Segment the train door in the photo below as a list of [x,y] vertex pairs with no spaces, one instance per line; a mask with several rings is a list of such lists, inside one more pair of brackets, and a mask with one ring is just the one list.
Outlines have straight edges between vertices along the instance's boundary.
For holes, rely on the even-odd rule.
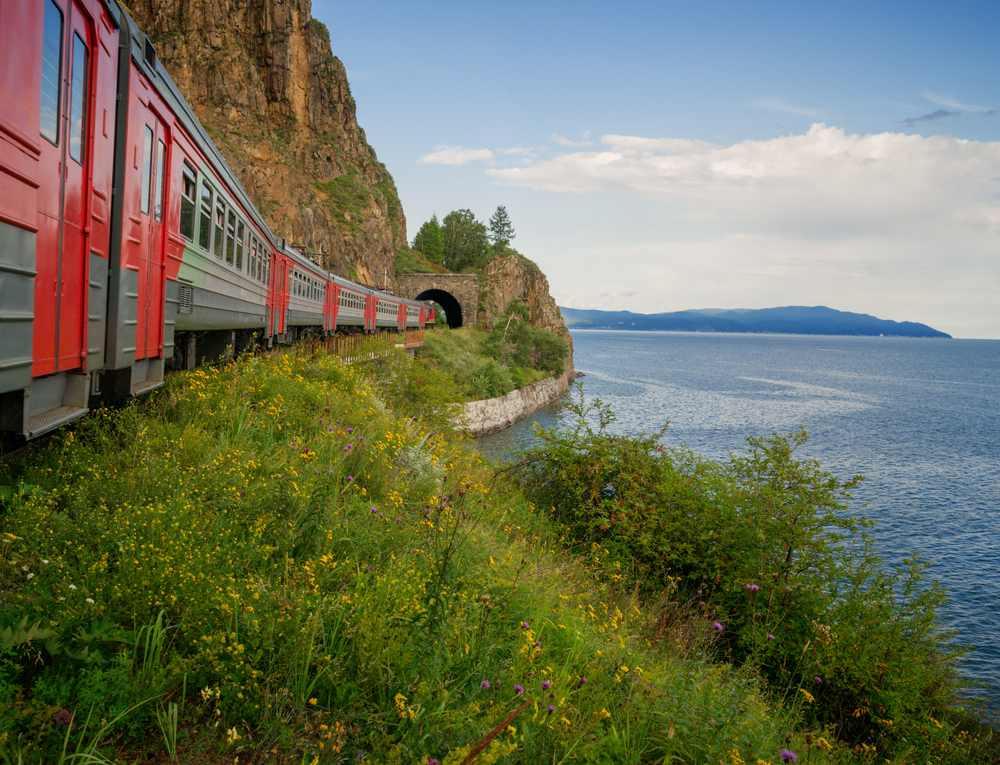
[[92,137],[90,108],[92,77],[91,57],[95,32],[91,18],[77,0],[44,0],[43,70],[42,83],[40,177],[35,293],[35,324],[33,342],[33,376],[82,368],[86,355],[86,337],[88,257],[89,171]]
[[331,300],[331,331],[335,331],[337,327],[337,320],[339,309],[339,301],[340,287],[334,284],[330,284]]
[[282,334],[285,330],[285,316],[287,307],[286,292],[287,262],[278,255],[274,263],[273,289],[274,295],[274,318],[272,328],[272,334]]
[[139,244],[137,262],[138,270],[138,288],[136,360],[161,356],[164,313],[164,282],[166,265],[164,255],[165,233],[164,229],[168,164],[167,149],[169,143],[166,126],[150,108],[142,118],[139,161],[142,171],[140,206]]

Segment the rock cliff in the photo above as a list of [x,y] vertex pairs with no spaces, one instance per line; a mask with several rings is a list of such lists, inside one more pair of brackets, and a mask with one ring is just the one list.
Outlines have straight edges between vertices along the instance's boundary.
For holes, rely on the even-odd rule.
[[329,269],[373,286],[383,286],[385,273],[392,285],[394,255],[407,241],[405,218],[393,180],[372,149],[358,123],[344,65],[332,55],[328,29],[311,16],[311,0],[135,0],[129,5],[134,18],[156,46],[160,59],[275,232],[319,255]]
[[514,300],[519,300],[528,307],[532,325],[549,331],[564,339],[569,345],[570,355],[566,365],[568,378],[573,372],[573,341],[555,301],[550,294],[548,280],[536,264],[513,250],[509,250],[505,255],[495,257],[484,269],[485,282],[481,283],[477,324],[488,328],[493,325],[494,318],[504,313]]

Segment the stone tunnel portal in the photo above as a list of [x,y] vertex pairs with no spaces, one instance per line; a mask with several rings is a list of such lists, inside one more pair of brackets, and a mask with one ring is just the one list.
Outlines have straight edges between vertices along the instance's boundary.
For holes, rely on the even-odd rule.
[[463,320],[461,304],[455,297],[448,292],[440,289],[428,289],[417,295],[415,299],[420,300],[432,300],[439,304],[444,310],[447,323],[449,328],[454,329],[463,326]]
[[449,328],[468,327],[475,326],[477,318],[479,286],[477,274],[422,273],[410,274],[396,273],[400,296],[420,300],[433,300],[443,308]]

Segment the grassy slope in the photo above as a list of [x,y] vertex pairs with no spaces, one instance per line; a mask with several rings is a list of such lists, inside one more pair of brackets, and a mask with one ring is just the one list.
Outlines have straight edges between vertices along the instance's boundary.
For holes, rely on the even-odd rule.
[[499,396],[526,385],[547,378],[547,372],[534,369],[521,369],[514,371],[483,354],[482,345],[485,336],[481,330],[474,328],[449,329],[439,328],[427,333],[425,345],[419,352],[420,357],[429,361],[450,378],[464,393],[466,400]]
[[[4,466],[0,546],[0,676],[0,752],[7,762],[63,762],[74,751],[130,762],[163,761],[175,750],[181,762],[353,762],[390,763],[461,762],[476,743],[497,734],[476,762],[779,762],[781,748],[829,762],[875,761],[870,753],[807,747],[796,715],[803,698],[791,688],[786,701],[763,698],[751,672],[709,663],[713,626],[688,615],[666,593],[655,608],[615,589],[619,575],[599,547],[568,552],[546,520],[445,426],[440,406],[419,406],[402,395],[444,385],[427,366],[389,358],[367,372],[322,355],[284,353],[174,376],[148,404],[92,417],[19,465]],[[58,723],[75,712],[75,729]]]

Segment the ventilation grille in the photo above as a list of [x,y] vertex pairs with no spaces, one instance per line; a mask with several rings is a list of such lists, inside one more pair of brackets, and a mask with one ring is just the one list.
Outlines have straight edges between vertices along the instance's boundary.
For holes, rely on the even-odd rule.
[[150,68],[155,70],[156,62],[156,50],[148,37],[145,37],[143,49],[144,59],[146,63]]
[[179,314],[191,314],[193,302],[193,290],[191,286],[185,285],[180,285],[179,296]]

